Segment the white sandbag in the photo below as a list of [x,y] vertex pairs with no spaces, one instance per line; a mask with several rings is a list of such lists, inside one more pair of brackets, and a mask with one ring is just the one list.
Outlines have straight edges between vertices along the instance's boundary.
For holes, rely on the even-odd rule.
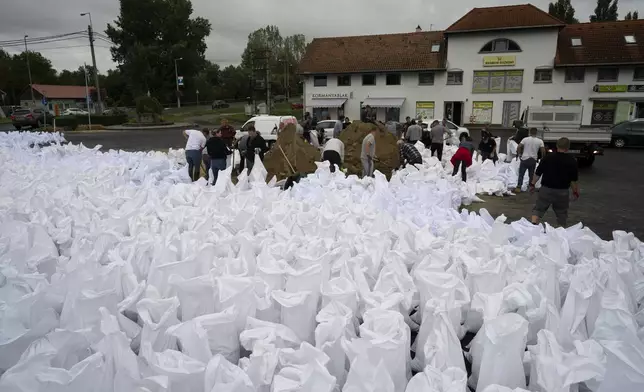
[[151,350],[158,351],[176,347],[176,340],[169,335],[166,334],[166,330],[170,327],[179,323],[177,316],[179,301],[176,297],[165,299],[159,299],[145,298],[138,302],[136,306],[140,318],[143,323],[143,328],[141,332],[141,346],[147,343],[151,346]]
[[485,323],[472,342],[470,351],[472,359],[472,374],[467,384],[474,389],[485,389],[488,385],[496,384],[514,388],[526,388],[526,380],[522,360],[525,349],[528,329],[528,322],[522,317],[516,314],[504,314]]
[[352,361],[347,380],[342,390],[344,392],[395,392],[396,390],[392,379],[385,364],[383,358],[374,363],[375,359],[364,354],[357,357]]
[[470,293],[464,282],[458,277],[449,273],[441,273],[436,271],[426,270],[416,270],[414,274],[414,279],[420,295],[420,302],[419,307],[421,319],[426,302],[431,298],[443,298],[449,301],[453,301],[463,307],[468,306],[471,300]]
[[495,384],[491,385],[490,385],[483,390],[483,392],[530,392],[522,388],[514,388],[514,389],[499,385]]
[[166,330],[166,334],[173,336],[178,339],[178,345],[179,349],[182,353],[203,363],[207,363],[213,355],[208,344],[208,337],[205,330],[194,320],[189,320],[189,321],[171,326]]
[[222,355],[215,355],[208,363],[205,371],[204,384],[204,392],[255,392],[255,387],[247,374],[243,370],[229,362]]
[[241,358],[239,364],[240,368],[248,375],[251,381],[258,392],[270,392],[272,383],[279,360],[278,355],[279,351],[274,345],[258,342],[253,345],[253,350],[251,354],[248,358]]
[[272,390],[281,392],[286,391],[310,391],[331,392],[336,385],[336,379],[328,371],[326,367],[329,361],[329,357],[320,350],[303,341],[299,349],[282,349],[279,353],[279,363],[282,368],[279,373],[275,376]]
[[254,317],[257,309],[257,301],[255,293],[256,282],[255,278],[245,277],[236,277],[225,276],[216,278],[217,298],[216,310],[220,312],[226,309],[234,306],[237,315],[236,322],[239,332],[243,329],[246,324],[247,317]]
[[405,392],[467,392],[467,374],[464,370],[457,368],[448,368],[442,371],[428,365],[423,371],[415,375],[409,382],[406,388]]
[[235,322],[237,317],[235,308],[231,307],[221,312],[197,317],[193,320],[206,332],[209,348],[213,355],[221,355],[227,360],[232,363],[237,363],[240,355],[240,345],[238,329]]
[[448,303],[444,300],[430,299],[425,305],[421,327],[416,342],[416,355],[412,363],[412,368],[417,371],[421,371],[429,366],[440,371],[450,368],[455,368],[466,371],[463,355],[460,342],[449,316],[450,307],[456,307],[460,309],[457,304],[452,303]]
[[209,273],[207,274],[190,279],[185,279],[178,275],[170,275],[168,283],[173,286],[179,300],[180,306],[179,313],[182,321],[187,321],[198,316],[215,313],[215,284]]
[[342,277],[338,277],[322,283],[321,289],[322,297],[322,307],[326,306],[333,301],[336,301],[346,306],[355,314],[358,312],[358,298],[357,291],[354,284],[348,278]]
[[161,352],[153,352],[150,343],[142,343],[141,348],[141,357],[145,359],[152,373],[160,376],[164,376],[168,378],[168,392],[188,390],[202,390],[204,383],[205,364],[178,351],[168,349]]
[[395,386],[395,391],[404,391],[406,385],[411,376],[410,356],[409,349],[411,343],[409,327],[404,322],[403,317],[400,313],[388,310],[373,309],[366,312],[364,316],[364,322],[360,327],[360,338],[352,341],[347,348],[347,353],[353,366],[354,358],[365,355],[372,358],[372,363],[376,363],[382,360]]
[[278,348],[295,348],[300,346],[301,341],[295,333],[289,328],[283,325],[260,320],[248,316],[246,327],[239,336],[240,344],[247,350],[254,350],[255,344],[273,345]]
[[272,293],[273,299],[280,305],[281,319],[281,323],[292,330],[300,340],[314,344],[315,340],[314,335],[316,323],[315,319],[317,312],[317,298],[312,291],[303,291],[294,293],[277,290]]
[[408,312],[412,307],[414,298],[417,294],[417,290],[413,280],[407,271],[405,265],[400,262],[389,262],[383,266],[373,290],[385,293],[400,292],[404,297],[404,301],[402,302],[404,311]]

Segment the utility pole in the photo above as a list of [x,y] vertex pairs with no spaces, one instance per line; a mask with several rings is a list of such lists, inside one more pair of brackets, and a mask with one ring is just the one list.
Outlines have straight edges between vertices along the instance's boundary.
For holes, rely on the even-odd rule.
[[31,100],[32,98],[32,104],[35,104],[34,92],[33,91],[33,85],[31,72],[30,65],[29,54],[27,44],[27,39],[28,35],[24,36],[25,49],[25,53],[27,64],[29,80],[30,88]]
[[179,81],[178,70],[177,61],[184,59],[182,58],[176,58],[178,59],[174,59],[175,71],[176,92],[177,98],[177,108],[181,108],[181,103],[179,85]]
[[88,27],[88,33],[89,37],[92,60],[94,77],[95,77],[95,86],[97,94],[97,110],[99,114],[102,114],[103,110],[100,88],[99,80],[99,76],[96,64],[95,51],[94,46],[93,25],[90,12],[89,12],[79,14],[82,16],[88,15],[89,17],[90,23]]
[[85,62],[83,69],[84,69],[85,77],[85,81],[86,99],[86,103],[88,110],[88,120],[89,130],[93,129],[92,128],[91,121],[91,111],[89,107],[90,103],[90,99],[88,83],[89,77],[87,71],[87,66]]
[[266,65],[266,96],[267,114],[271,114],[272,111],[271,106],[271,96],[270,69],[268,57],[270,56],[267,56]]

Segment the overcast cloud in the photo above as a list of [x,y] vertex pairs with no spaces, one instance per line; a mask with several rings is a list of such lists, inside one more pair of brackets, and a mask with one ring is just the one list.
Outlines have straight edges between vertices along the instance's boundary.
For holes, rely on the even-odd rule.
[[[521,0],[313,0],[192,0],[195,15],[209,19],[214,29],[207,40],[208,49],[205,57],[223,66],[238,64],[249,33],[258,28],[271,24],[278,26],[283,36],[299,33],[304,34],[308,41],[316,37],[389,33],[413,31],[418,24],[424,29],[444,29],[472,8],[476,7],[528,3]],[[119,0],[0,0],[0,41],[20,39],[27,33],[32,38],[85,30],[88,23],[88,18],[79,16],[80,12],[91,12],[95,30],[104,33],[107,23],[114,21],[118,14]],[[39,45],[30,45],[30,50],[39,51],[50,59],[56,69],[75,69],[84,62],[91,63],[91,58],[86,38]],[[101,72],[114,67],[106,41],[96,41],[97,66]],[[577,18],[586,22],[596,6],[596,0],[573,0]],[[628,11],[637,10],[644,18],[644,0],[619,0],[620,20]],[[549,0],[533,0],[533,4],[547,11]],[[25,47],[3,47],[11,53],[19,53]]]

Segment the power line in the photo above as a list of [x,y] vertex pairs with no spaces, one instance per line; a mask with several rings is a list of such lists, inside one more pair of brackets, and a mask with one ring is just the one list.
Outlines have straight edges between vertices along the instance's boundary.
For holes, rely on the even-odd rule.
[[[80,36],[78,37],[57,38],[55,39],[46,40],[35,42],[28,42],[26,43],[30,46],[35,46],[48,44],[65,41],[84,39],[88,39],[85,37]],[[0,44],[1,47],[7,47],[5,48],[16,47],[23,47],[24,45],[24,40],[22,43],[16,44]]]
[[[52,35],[50,36],[26,38],[27,43],[37,43],[39,42],[68,37],[82,35],[87,36],[87,30],[81,31],[62,34]],[[0,46],[11,46],[17,44],[24,45],[25,38],[20,39],[0,41]]]

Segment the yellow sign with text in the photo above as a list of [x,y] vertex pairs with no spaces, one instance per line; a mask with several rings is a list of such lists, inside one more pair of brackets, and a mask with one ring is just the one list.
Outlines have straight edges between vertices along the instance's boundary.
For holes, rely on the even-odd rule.
[[483,59],[483,66],[487,67],[506,66],[516,66],[516,56],[484,56]]
[[423,109],[433,109],[434,107],[435,106],[433,101],[429,102],[430,101],[417,101],[416,104],[416,108],[418,109],[422,108]]

